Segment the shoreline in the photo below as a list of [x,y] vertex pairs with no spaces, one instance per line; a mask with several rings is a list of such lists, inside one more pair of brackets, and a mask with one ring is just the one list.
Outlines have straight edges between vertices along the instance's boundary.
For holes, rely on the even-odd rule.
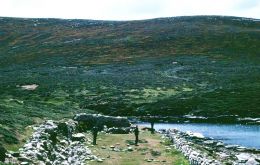
[[165,137],[169,138],[172,142],[174,147],[181,152],[188,158],[191,165],[204,164],[218,165],[219,164],[238,164],[259,165],[260,163],[260,149],[252,149],[244,147],[237,145],[229,145],[225,144],[221,141],[216,140],[199,136],[195,133],[185,133],[180,131],[176,129],[170,130],[160,130],[160,133]]
[[185,123],[198,123],[217,124],[232,124],[251,125],[259,125],[260,127],[260,118],[243,117],[233,116],[224,116],[212,117],[194,116],[187,115],[183,116],[127,116],[127,117],[130,121],[134,123],[141,122],[149,122],[152,120],[156,123],[180,123],[178,124]]

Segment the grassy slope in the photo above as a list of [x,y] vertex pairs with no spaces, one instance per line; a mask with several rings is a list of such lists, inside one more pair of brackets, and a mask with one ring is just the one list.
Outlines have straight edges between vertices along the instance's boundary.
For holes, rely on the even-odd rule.
[[[207,116],[222,115],[232,115],[260,117],[260,84],[259,80],[260,24],[259,20],[255,20],[232,17],[208,17],[183,17],[156,19],[142,21],[122,22],[79,20],[33,19],[0,18],[0,137],[0,141],[6,143],[18,143],[21,134],[26,126],[40,121],[46,118],[58,119],[64,117],[69,117],[78,112],[93,112],[88,109],[112,115],[140,115],[150,113],[164,115],[179,115],[190,114]],[[22,90],[19,85],[34,84],[40,85],[35,91]]]

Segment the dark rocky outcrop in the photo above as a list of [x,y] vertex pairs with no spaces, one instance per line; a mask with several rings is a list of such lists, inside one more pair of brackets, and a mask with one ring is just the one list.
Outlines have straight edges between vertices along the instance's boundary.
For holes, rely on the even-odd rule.
[[7,151],[4,147],[0,145],[0,162],[4,162],[6,157],[6,153]]
[[75,115],[73,119],[78,122],[80,123],[84,123],[87,127],[87,128],[91,129],[94,126],[98,126],[99,128],[103,128],[103,126],[106,126],[107,128],[116,127],[128,127],[131,125],[129,121],[126,117],[116,117],[108,116],[97,114],[90,114],[83,113]]

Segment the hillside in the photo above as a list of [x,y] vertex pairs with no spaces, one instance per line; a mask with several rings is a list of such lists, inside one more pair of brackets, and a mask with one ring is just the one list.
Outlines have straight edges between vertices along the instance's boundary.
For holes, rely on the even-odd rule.
[[[26,126],[39,122],[45,119],[59,119],[65,117],[69,117],[78,112],[99,112],[111,115],[124,115],[129,116],[150,114],[168,116],[176,116],[191,115],[208,117],[209,116],[260,117],[260,60],[259,56],[260,50],[260,20],[234,17],[202,16],[195,17],[182,17],[166,18],[138,21],[105,21],[83,20],[35,19],[0,18],[0,135],[0,142],[13,144],[23,139],[22,133]],[[39,86],[34,90],[28,90],[22,85],[32,85],[33,83]]]

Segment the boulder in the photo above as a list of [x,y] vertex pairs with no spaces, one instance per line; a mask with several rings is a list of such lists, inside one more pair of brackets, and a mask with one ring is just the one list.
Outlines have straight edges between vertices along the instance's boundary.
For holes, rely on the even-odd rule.
[[113,149],[116,147],[112,145],[111,144],[110,148]]
[[201,139],[205,138],[204,135],[203,135],[200,133],[188,131],[187,130],[186,134],[191,137],[196,138],[201,138]]
[[226,145],[225,148],[230,149],[236,150],[238,146],[239,147],[238,145]]
[[260,165],[260,163],[255,160],[254,158],[250,158],[246,163],[246,165]]
[[82,133],[76,133],[78,134],[73,134],[72,137],[72,141],[81,141],[85,140],[85,135]]
[[237,155],[236,156],[237,160],[238,158],[239,163],[246,163],[251,157],[249,154],[245,153],[241,153]]
[[212,145],[216,142],[212,140],[207,140],[202,142],[205,144],[208,145]]
[[128,147],[127,150],[127,151],[131,151],[129,152],[133,151],[133,148],[132,147]]
[[219,147],[224,147],[224,143],[222,142],[217,142],[216,146]]

